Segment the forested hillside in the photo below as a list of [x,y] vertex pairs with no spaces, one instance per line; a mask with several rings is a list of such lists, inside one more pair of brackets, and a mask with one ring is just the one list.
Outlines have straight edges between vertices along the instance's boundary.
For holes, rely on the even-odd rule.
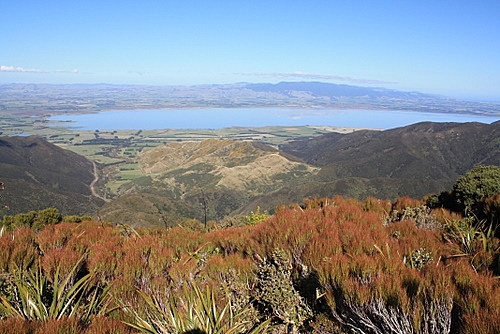
[[476,123],[438,123],[424,122],[404,127],[383,131],[376,131],[364,130],[348,134],[330,133],[310,139],[297,141],[280,146],[280,150],[298,157],[312,165],[320,167],[338,166],[335,170],[335,176],[340,178],[353,176],[366,178],[381,177],[408,179],[455,179],[458,175],[462,175],[476,164],[500,165],[500,121],[492,124]]
[[296,141],[281,146],[280,150],[296,157],[313,166],[322,168],[315,179],[318,183],[314,188],[305,189],[305,194],[325,195],[329,193],[336,193],[361,199],[371,196],[390,199],[400,195],[406,195],[419,198],[431,193],[439,192],[450,187],[458,176],[462,175],[477,164],[490,165],[500,165],[500,123],[487,124],[479,123],[434,123],[426,122],[384,131],[375,131],[363,130],[348,134],[331,133],[310,139]]

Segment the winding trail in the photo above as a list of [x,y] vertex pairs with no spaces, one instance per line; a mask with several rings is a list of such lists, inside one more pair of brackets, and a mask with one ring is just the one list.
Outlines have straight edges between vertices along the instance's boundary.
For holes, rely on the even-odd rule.
[[110,202],[110,200],[99,195],[95,190],[95,185],[98,181],[99,180],[99,176],[97,166],[95,162],[93,161],[92,160],[93,168],[93,172],[94,178],[89,187],[92,195],[97,198],[101,199],[105,202]]

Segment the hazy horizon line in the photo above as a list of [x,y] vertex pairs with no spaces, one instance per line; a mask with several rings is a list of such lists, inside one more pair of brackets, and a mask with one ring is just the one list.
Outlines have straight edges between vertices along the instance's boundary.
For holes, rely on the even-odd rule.
[[[271,84],[275,85],[281,83],[297,82],[310,83],[320,83],[343,86],[360,87],[374,89],[380,88],[395,91],[411,93],[417,93],[429,95],[433,95],[439,97],[468,100],[476,102],[480,102],[500,104],[500,96],[488,95],[459,93],[453,94],[426,92],[418,90],[389,88],[381,86],[366,86],[344,83],[332,82],[317,80],[283,80],[278,82],[266,81],[255,82],[249,81],[240,81],[228,83],[208,83],[186,84],[166,84],[144,83],[124,83],[102,82],[84,82],[62,83],[40,82],[32,82],[28,81],[18,82],[0,82],[0,85],[36,85],[59,86],[97,86],[101,85],[108,86],[112,86],[165,87],[191,87],[214,86],[226,86],[248,84]],[[321,79],[321,75],[318,75],[317,79]],[[372,84],[379,81],[373,80]],[[390,82],[386,82],[386,84],[390,84]]]

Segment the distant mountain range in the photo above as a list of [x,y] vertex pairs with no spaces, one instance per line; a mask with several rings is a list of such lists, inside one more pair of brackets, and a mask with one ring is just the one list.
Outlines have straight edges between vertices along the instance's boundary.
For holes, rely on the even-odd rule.
[[83,85],[13,84],[0,85],[0,113],[38,115],[64,113],[78,113],[107,110],[128,109],[147,109],[209,107],[225,108],[258,107],[317,108],[350,109],[383,109],[449,113],[464,113],[500,116],[500,104],[486,103],[460,100],[434,95],[370,87],[364,87],[318,82],[281,82],[276,84],[262,83],[258,84],[248,83],[213,85],[178,86],[111,85],[107,84]]
[[275,84],[264,83],[262,84],[246,84],[246,88],[256,91],[265,92],[273,92],[283,94],[292,94],[295,92],[309,93],[313,96],[319,97],[323,96],[333,99],[339,99],[348,97],[367,98],[375,99],[378,98],[415,99],[415,98],[426,99],[439,98],[438,96],[434,95],[418,93],[419,92],[405,92],[381,88],[376,88],[364,87],[341,84],[336,84],[320,82],[282,82]]

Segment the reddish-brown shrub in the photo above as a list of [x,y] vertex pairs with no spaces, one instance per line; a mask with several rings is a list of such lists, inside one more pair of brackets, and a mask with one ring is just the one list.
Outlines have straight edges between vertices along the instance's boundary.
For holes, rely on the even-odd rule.
[[428,251],[432,252],[433,256],[436,260],[443,255],[441,249],[443,246],[441,232],[436,230],[419,229],[412,221],[403,221],[391,224],[386,227],[388,233],[393,239],[397,241],[398,250],[401,256],[408,254],[412,251],[420,248],[424,248]]
[[251,275],[255,274],[256,267],[254,262],[251,258],[246,258],[239,254],[230,254],[226,256],[219,254],[214,254],[209,256],[206,262],[206,264],[203,270],[203,273],[216,280],[220,280],[221,276],[230,271],[234,271],[240,279],[244,280],[248,279]]
[[[474,256],[464,256],[453,238],[444,238],[443,230],[418,228],[411,219],[384,224],[389,203],[370,198],[363,202],[338,197],[307,200],[303,206],[293,205],[289,208],[282,207],[276,215],[257,225],[217,230],[205,233],[184,228],[131,230],[126,233],[122,230],[91,222],[76,224],[66,223],[46,226],[36,237],[32,230],[24,229],[4,233],[0,241],[0,270],[8,271],[13,263],[25,268],[39,258],[44,271],[50,278],[58,267],[62,276],[85,253],[89,257],[82,267],[110,283],[112,296],[126,305],[135,305],[140,311],[145,302],[138,295],[136,288],[166,296],[180,296],[188,291],[185,283],[195,281],[211,285],[220,293],[222,285],[231,292],[234,299],[247,302],[256,279],[256,259],[267,258],[277,249],[283,250],[292,262],[288,280],[293,280],[294,285],[312,305],[321,305],[315,311],[342,321],[351,321],[352,326],[373,316],[381,323],[392,317],[418,331],[425,327],[429,332],[436,321],[441,321],[440,328],[446,328],[452,301],[463,332],[492,332],[500,319],[500,281],[492,276],[488,267],[497,255],[494,251],[476,252]],[[116,310],[113,318],[99,317],[84,327],[70,319],[35,325],[51,332],[79,330],[83,333],[131,333],[116,320],[126,316]],[[34,324],[11,319],[0,321],[0,333],[7,327],[35,332]],[[405,197],[396,200],[392,208],[420,207],[421,202]],[[436,209],[434,213],[439,220],[452,220],[460,218],[446,210]],[[417,264],[411,260],[423,254],[430,257]],[[438,308],[442,312],[439,319],[435,318]]]
[[80,324],[76,318],[49,319],[45,321],[33,321],[22,319],[24,318],[11,317],[0,320],[0,334],[132,334],[137,332],[123,323],[121,321],[100,316],[93,319],[90,325],[86,326]]
[[74,223],[62,223],[58,224],[51,224],[45,225],[43,229],[37,233],[36,237],[36,241],[38,244],[42,253],[48,252],[54,249],[61,249],[67,245],[68,241],[78,233],[79,233],[78,225]]
[[497,194],[497,195],[484,198],[483,210],[484,216],[490,218],[488,219],[494,222],[497,227],[500,221],[500,194]]
[[363,203],[363,208],[365,211],[378,212],[379,212],[385,215],[389,214],[391,210],[392,205],[390,201],[385,200],[381,200],[373,197],[367,197]]
[[399,197],[392,203],[392,207],[391,210],[395,210],[400,212],[404,209],[408,207],[413,208],[419,207],[423,205],[425,205],[424,204],[423,200],[414,199],[407,196],[402,196],[404,197]]
[[492,311],[486,310],[482,310],[464,315],[463,318],[461,329],[464,334],[475,334],[479,333],[484,334],[498,334],[500,327],[500,311],[499,309]]
[[118,270],[119,264],[122,260],[123,256],[123,251],[122,244],[124,238],[118,235],[114,235],[108,239],[101,241],[89,246],[89,251],[88,268],[90,272],[94,273],[99,277],[107,281],[111,281],[120,274]]
[[0,334],[29,334],[33,333],[36,325],[28,320],[18,317],[9,317],[0,320]]
[[165,239],[156,235],[145,235],[137,238],[128,238],[124,240],[123,247],[123,257],[119,264],[118,270],[124,278],[134,282],[149,280],[158,277],[165,277],[168,269],[175,260],[175,253],[173,248],[165,245]]
[[[122,277],[116,277],[111,283],[110,289],[110,293],[116,300],[120,300],[127,304],[133,305],[138,303],[140,299],[137,293],[137,287],[135,283],[130,281],[130,279],[125,279]],[[119,314],[122,315],[122,313]]]
[[92,246],[108,240],[113,239],[120,235],[120,230],[116,228],[109,226],[104,226],[104,228],[101,224],[94,222],[87,221],[82,223],[74,224],[75,228],[72,237],[67,241],[67,246],[80,252],[84,253],[90,250]]
[[317,267],[321,265],[322,262],[332,257],[342,253],[342,247],[339,234],[340,234],[338,227],[334,221],[328,218],[324,218],[323,222],[317,225],[314,235],[311,237],[310,241],[304,251],[303,259],[308,265]]
[[232,227],[226,228],[208,233],[205,237],[207,241],[214,247],[214,251],[216,250],[226,255],[237,253],[243,254],[249,256],[260,252],[259,245],[252,239],[255,229],[257,229],[260,224],[256,226]]
[[206,242],[204,238],[205,234],[199,231],[194,231],[187,228],[179,227],[175,227],[168,230],[163,236],[163,243],[170,246],[174,249],[177,256],[183,253],[189,252],[193,252]]
[[472,266],[470,266],[468,258],[464,257],[450,259],[446,269],[450,276],[454,286],[457,292],[455,298],[455,303],[462,314],[472,321],[478,321],[482,317],[478,317],[476,313],[481,313],[490,314],[498,320],[498,313],[495,317],[495,313],[500,309],[500,283],[497,278],[491,276],[491,274],[481,274],[476,272]]
[[20,228],[10,232],[5,232],[1,238],[0,236],[0,249],[1,253],[0,260],[0,270],[7,272],[15,268],[20,268],[22,271],[28,268],[39,258],[39,251],[38,246],[35,241],[35,232],[28,228]]
[[14,246],[14,242],[12,234],[9,232],[7,232],[0,236],[0,254],[2,254],[2,256],[0,256],[0,272],[4,272],[8,271],[9,267],[10,259]]
[[115,319],[111,319],[107,317],[100,316],[93,319],[91,323],[85,330],[84,334],[128,334],[137,333],[132,328],[126,325],[121,321]]
[[454,221],[463,219],[463,216],[459,213],[450,211],[450,210],[442,208],[436,208],[438,209],[433,209],[431,210],[431,214],[435,216],[437,220],[443,223],[447,221]]
[[57,320],[55,319],[48,319],[42,322],[40,320],[35,327],[34,334],[44,334],[48,333],[59,334],[79,334],[84,332],[84,329],[82,325],[76,317],[66,317]]
[[[48,278],[51,283],[54,283],[54,278],[57,271],[58,271],[59,278],[63,277],[67,277],[68,275],[81,258],[82,254],[74,250],[70,249],[52,249],[47,251],[41,259],[41,264],[44,275]],[[78,273],[78,269],[72,274],[74,279]],[[84,263],[80,260],[80,267],[83,267]]]
[[169,277],[174,285],[174,286],[179,287],[183,285],[187,282],[191,282],[197,275],[201,271],[201,267],[203,264],[200,259],[196,257],[189,254],[183,253],[177,262],[172,264],[168,272]]

